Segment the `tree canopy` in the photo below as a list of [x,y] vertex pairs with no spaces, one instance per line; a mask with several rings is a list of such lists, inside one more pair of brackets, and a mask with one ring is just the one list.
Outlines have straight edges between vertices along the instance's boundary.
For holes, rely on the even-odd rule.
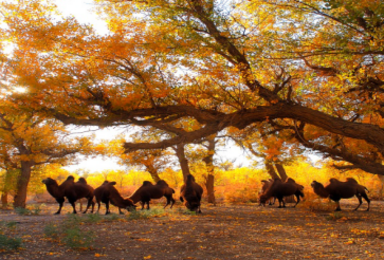
[[248,128],[274,134],[282,138],[293,139],[303,146],[320,152],[335,159],[349,162],[348,168],[358,167],[375,174],[384,174],[382,162],[384,143],[383,118],[384,114],[383,77],[384,4],[378,0],[349,1],[335,0],[312,1],[282,0],[223,1],[203,0],[144,0],[122,1],[95,0],[97,12],[108,24],[110,32],[101,36],[89,25],[78,23],[74,17],[59,17],[52,1],[28,1],[8,1],[1,8],[3,42],[12,42],[12,55],[2,55],[6,68],[8,85],[26,87],[26,92],[13,94],[20,108],[36,111],[45,116],[56,118],[67,124],[107,126],[130,125],[155,128],[171,134],[159,140],[137,143],[124,143],[126,153],[140,149],[162,149],[182,143],[192,143],[229,128],[242,130]]

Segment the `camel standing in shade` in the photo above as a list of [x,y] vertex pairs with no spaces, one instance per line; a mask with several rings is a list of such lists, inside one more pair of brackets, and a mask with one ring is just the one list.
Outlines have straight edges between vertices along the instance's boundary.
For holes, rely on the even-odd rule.
[[351,178],[347,178],[347,182],[342,182],[334,178],[329,179],[330,184],[325,187],[320,183],[314,180],[311,184],[315,193],[323,198],[329,198],[337,203],[337,207],[335,211],[341,211],[340,204],[341,199],[351,198],[355,196],[359,199],[359,205],[353,210],[357,210],[361,206],[363,197],[367,201],[368,205],[367,211],[369,211],[370,205],[370,200],[366,193],[367,188],[364,186],[359,184],[355,179]]

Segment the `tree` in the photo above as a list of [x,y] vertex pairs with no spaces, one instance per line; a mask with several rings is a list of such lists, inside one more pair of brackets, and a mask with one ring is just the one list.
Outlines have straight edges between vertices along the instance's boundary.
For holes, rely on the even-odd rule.
[[[28,88],[28,93],[18,93],[19,107],[31,108],[69,124],[106,126],[123,124],[157,128],[174,134],[155,142],[125,143],[125,153],[143,149],[160,149],[198,141],[229,127],[243,129],[255,123],[263,122],[280,131],[289,133],[305,146],[344,161],[372,173],[383,174],[384,131],[382,117],[384,113],[382,45],[384,26],[384,4],[378,0],[355,3],[338,0],[310,1],[283,0],[279,1],[260,0],[228,3],[209,1],[186,0],[175,2],[163,0],[147,1],[116,1],[98,0],[100,12],[108,21],[111,33],[105,36],[97,35],[89,26],[78,24],[74,18],[63,18],[59,20],[50,13],[55,9],[50,3],[35,1],[3,4],[2,18],[7,27],[1,29],[4,36],[15,43],[14,56],[10,61],[14,83]],[[353,145],[358,149],[348,149]],[[52,105],[52,96],[56,102]]]
[[[120,165],[131,166],[139,166],[143,170],[149,172],[155,183],[162,179],[159,177],[159,173],[166,168],[171,166],[172,162],[170,158],[171,154],[169,150],[163,150],[159,149],[153,150],[138,150],[131,153],[125,153],[122,144],[126,141],[123,139],[118,139],[111,142],[109,146],[109,150],[112,150],[111,154],[120,157]],[[136,142],[147,140],[154,140],[158,139],[159,131],[147,131],[143,133],[136,133],[131,135],[131,138]]]
[[0,109],[0,146],[2,147],[0,159],[0,167],[7,171],[6,178],[8,174],[16,175],[15,193],[14,202],[14,207],[25,207],[28,187],[34,167],[41,165],[54,163],[65,164],[71,161],[76,153],[82,152],[86,153],[90,151],[91,144],[88,138],[73,138],[71,139],[66,136],[64,127],[59,121],[51,119],[46,119],[39,117],[33,112],[28,113],[19,111],[13,108],[10,102],[3,101],[3,105]]

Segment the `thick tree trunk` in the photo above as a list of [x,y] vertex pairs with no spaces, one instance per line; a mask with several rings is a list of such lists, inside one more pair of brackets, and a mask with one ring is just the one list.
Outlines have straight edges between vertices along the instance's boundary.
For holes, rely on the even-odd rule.
[[3,190],[1,197],[1,202],[3,207],[5,207],[8,203],[8,192],[4,191]]
[[272,162],[268,160],[265,161],[265,166],[269,175],[270,175],[272,179],[280,179],[280,178],[275,169]]
[[155,183],[156,183],[161,180],[158,174],[157,169],[156,169],[151,165],[146,165],[146,168],[147,170],[150,174]]
[[280,163],[275,163],[275,167],[277,170],[279,174],[281,180],[284,182],[288,179],[288,177],[284,168],[282,164],[279,162]]
[[173,149],[176,151],[176,155],[178,158],[182,171],[182,172],[184,179],[184,183],[186,180],[186,178],[189,174],[190,176],[189,164],[188,166],[188,161],[185,156],[184,144],[177,144],[177,146]]
[[28,185],[30,180],[33,163],[29,161],[21,161],[21,171],[17,181],[16,194],[14,198],[14,208],[18,207],[25,208],[26,206],[27,193]]
[[207,192],[207,197],[208,203],[212,203],[216,205],[214,189],[214,171],[213,158],[215,151],[215,146],[216,144],[215,139],[216,135],[214,135],[207,138],[208,144],[208,154],[203,160],[206,166],[207,171],[207,175],[205,178],[205,185]]

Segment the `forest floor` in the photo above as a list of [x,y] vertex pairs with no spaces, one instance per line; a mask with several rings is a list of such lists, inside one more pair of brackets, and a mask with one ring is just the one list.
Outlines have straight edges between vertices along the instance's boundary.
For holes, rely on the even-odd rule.
[[[69,204],[65,204],[61,215],[51,215],[58,209],[56,204],[43,205],[38,215],[20,216],[9,210],[0,210],[0,234],[9,238],[22,238],[21,248],[14,250],[0,249],[0,259],[158,259],[321,259],[384,259],[384,202],[373,201],[369,212],[363,211],[367,208],[365,202],[358,211],[352,211],[358,200],[342,200],[343,212],[332,212],[336,205],[318,201],[312,204],[304,203],[293,209],[289,203],[287,208],[280,209],[275,206],[260,207],[256,204],[229,205],[225,204],[214,206],[202,205],[202,214],[196,215],[188,212],[178,204],[172,209],[163,210],[160,204],[153,205],[151,209],[123,215],[113,214],[106,216],[102,214],[70,214],[71,208]],[[0,248],[8,243],[0,239]],[[117,213],[116,207],[111,210]],[[106,212],[103,206],[102,213]]]

